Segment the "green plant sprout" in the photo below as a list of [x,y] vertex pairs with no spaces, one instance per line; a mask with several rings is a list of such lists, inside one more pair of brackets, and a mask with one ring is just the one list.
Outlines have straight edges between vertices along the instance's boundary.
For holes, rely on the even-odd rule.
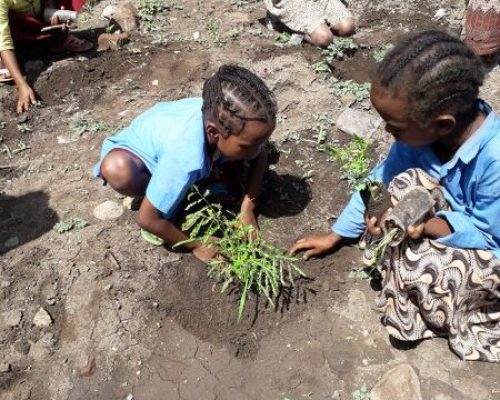
[[378,63],[382,62],[385,57],[389,51],[390,51],[394,48],[394,44],[389,43],[381,45],[374,50],[373,57],[377,63]]
[[[220,257],[209,262],[208,276],[221,282],[221,293],[225,292],[231,285],[236,284],[240,289],[240,298],[238,310],[238,321],[241,320],[250,291],[255,290],[258,294],[264,296],[273,307],[282,286],[293,285],[296,278],[305,275],[296,264],[298,259],[288,254],[265,240],[260,232],[255,230],[254,226],[244,226],[236,215],[224,211],[221,205],[210,203],[207,199],[209,190],[202,194],[196,186],[188,196],[188,204],[186,211],[197,209],[186,216],[182,229],[190,232],[190,239],[176,244],[175,247],[194,242],[200,242],[202,246],[218,248]],[[250,234],[255,234],[255,238],[249,239]]]
[[220,47],[222,47],[223,43],[221,39],[221,32],[220,34],[221,23],[219,20],[211,19],[210,18],[207,22],[206,27],[209,36],[212,42],[216,44]]
[[55,224],[53,228],[55,231],[61,234],[69,231],[73,229],[81,229],[87,226],[88,226],[88,222],[84,219],[79,217],[75,217],[65,221],[61,221]]
[[354,135],[350,143],[344,146],[335,146],[327,144],[320,146],[320,150],[328,153],[332,160],[337,161],[341,163],[342,179],[346,180],[352,192],[361,191],[367,187],[371,181],[368,176],[370,171],[370,142],[358,136]]
[[286,44],[290,42],[291,36],[288,32],[282,32],[277,35],[276,40],[280,43]]
[[351,80],[342,81],[332,77],[331,80],[332,88],[335,95],[340,96],[350,93],[354,95],[357,102],[360,102],[370,97],[371,84],[368,82],[362,83],[358,83]]
[[367,388],[365,383],[361,387],[353,392],[352,393],[352,400],[369,400],[371,399],[370,392]]
[[108,127],[104,122],[96,120],[84,115],[80,115],[71,124],[72,135],[78,137],[83,135],[83,133],[89,133],[93,134],[107,129]]
[[353,54],[359,47],[352,39],[344,38],[338,38],[328,46],[328,48],[322,51],[322,55],[324,56],[327,63],[331,64],[335,60],[343,60],[347,56]]

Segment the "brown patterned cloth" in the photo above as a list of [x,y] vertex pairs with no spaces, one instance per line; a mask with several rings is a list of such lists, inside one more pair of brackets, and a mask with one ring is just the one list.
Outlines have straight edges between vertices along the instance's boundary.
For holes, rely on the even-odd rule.
[[479,55],[486,55],[493,54],[500,51],[500,0],[470,0],[466,14],[466,33],[465,42]]
[[[382,276],[382,289],[377,298],[377,306],[383,315],[382,321],[391,336],[403,341],[414,341],[435,337],[447,337],[450,348],[463,360],[478,360],[492,362],[500,362],[500,261],[490,251],[453,248],[425,238],[414,240],[407,238],[399,246],[389,249],[385,257],[377,267]],[[436,211],[449,208],[438,182],[420,169],[411,169],[394,178],[389,188],[394,204],[417,186],[427,189],[436,200]],[[364,253],[365,263],[369,265],[373,259],[373,253],[369,248]]]

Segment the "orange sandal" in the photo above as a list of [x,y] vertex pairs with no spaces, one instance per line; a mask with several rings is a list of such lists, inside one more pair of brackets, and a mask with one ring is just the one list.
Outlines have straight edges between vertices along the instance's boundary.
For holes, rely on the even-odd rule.
[[4,83],[13,81],[13,79],[10,73],[10,71],[2,66],[0,66],[0,83]]

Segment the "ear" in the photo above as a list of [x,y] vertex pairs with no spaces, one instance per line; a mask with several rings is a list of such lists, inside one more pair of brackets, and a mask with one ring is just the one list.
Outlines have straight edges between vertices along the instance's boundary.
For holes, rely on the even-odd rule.
[[453,115],[447,114],[443,115],[440,115],[435,118],[434,122],[434,126],[438,135],[442,137],[446,136],[453,131],[456,127],[457,123],[456,119]]
[[205,125],[205,131],[210,144],[211,143],[214,144],[218,142],[219,137],[222,136],[219,130],[218,124],[212,121],[208,120],[206,120]]

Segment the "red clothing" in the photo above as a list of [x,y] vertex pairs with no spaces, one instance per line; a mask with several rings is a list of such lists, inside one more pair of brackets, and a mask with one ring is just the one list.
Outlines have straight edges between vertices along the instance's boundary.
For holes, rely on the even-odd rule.
[[[13,11],[9,11],[9,25],[12,37],[15,42],[31,42],[35,41],[60,40],[66,37],[67,33],[59,30],[50,31],[41,33],[41,29],[46,26],[50,25],[50,23],[45,22],[41,16],[34,16],[24,15]],[[88,0],[56,0],[55,3],[57,8],[64,6],[67,10],[79,11]]]

